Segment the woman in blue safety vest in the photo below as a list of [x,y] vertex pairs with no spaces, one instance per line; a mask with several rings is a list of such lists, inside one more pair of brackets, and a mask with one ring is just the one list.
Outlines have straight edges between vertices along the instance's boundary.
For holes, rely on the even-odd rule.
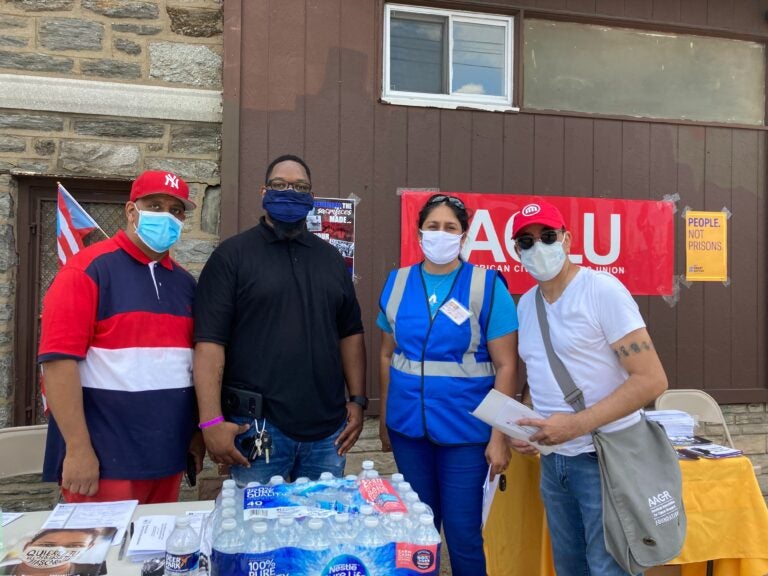
[[469,224],[469,215],[461,199],[439,193],[429,198],[419,213],[419,241],[425,257],[422,263],[392,271],[383,289],[377,323],[382,330],[380,378],[382,402],[380,432],[383,450],[393,450],[398,469],[424,502],[433,509],[437,529],[444,528],[454,576],[486,575],[481,526],[483,484],[490,464],[492,476],[505,471],[510,455],[502,434],[470,415],[491,388],[513,396],[517,369],[517,318],[515,305],[499,273],[471,265],[459,258]]

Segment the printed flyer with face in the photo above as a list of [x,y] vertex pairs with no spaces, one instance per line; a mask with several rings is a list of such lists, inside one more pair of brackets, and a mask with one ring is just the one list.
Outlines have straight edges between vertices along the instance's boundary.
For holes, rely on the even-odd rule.
[[102,528],[57,528],[43,529],[33,536],[23,539],[3,552],[0,562],[0,574],[19,576],[97,576],[106,572],[105,560],[117,529],[112,526]]

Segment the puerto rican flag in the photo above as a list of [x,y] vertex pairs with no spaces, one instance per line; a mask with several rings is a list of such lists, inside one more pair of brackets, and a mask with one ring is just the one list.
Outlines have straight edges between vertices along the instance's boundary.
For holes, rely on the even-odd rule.
[[[70,194],[62,184],[58,183],[56,230],[58,259],[60,266],[65,265],[67,261],[84,247],[84,238],[95,229],[100,227]],[[48,415],[49,411],[45,390],[44,377],[41,366],[40,382],[42,403],[45,414]]]
[[84,238],[91,232],[99,226],[59,182],[58,187],[57,214],[57,230],[56,228],[58,258],[60,265],[64,265],[71,257],[84,247]]

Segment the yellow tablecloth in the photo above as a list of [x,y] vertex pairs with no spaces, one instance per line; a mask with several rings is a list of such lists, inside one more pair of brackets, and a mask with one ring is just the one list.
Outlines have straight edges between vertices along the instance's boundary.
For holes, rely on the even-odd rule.
[[[683,497],[688,519],[687,539],[680,556],[669,563],[679,565],[681,576],[705,576],[707,560],[714,560],[714,576],[765,576],[768,572],[768,512],[749,460],[744,457],[716,460],[681,461],[684,491]],[[539,460],[514,453],[507,474],[506,490],[495,495],[484,533],[488,576],[554,576],[549,537],[538,487],[539,475]]]

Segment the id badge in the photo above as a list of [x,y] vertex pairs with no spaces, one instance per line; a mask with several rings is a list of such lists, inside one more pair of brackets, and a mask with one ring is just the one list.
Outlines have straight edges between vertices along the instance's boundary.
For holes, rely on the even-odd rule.
[[470,316],[472,313],[454,298],[452,298],[441,306],[439,310],[453,321],[457,325],[463,324]]

